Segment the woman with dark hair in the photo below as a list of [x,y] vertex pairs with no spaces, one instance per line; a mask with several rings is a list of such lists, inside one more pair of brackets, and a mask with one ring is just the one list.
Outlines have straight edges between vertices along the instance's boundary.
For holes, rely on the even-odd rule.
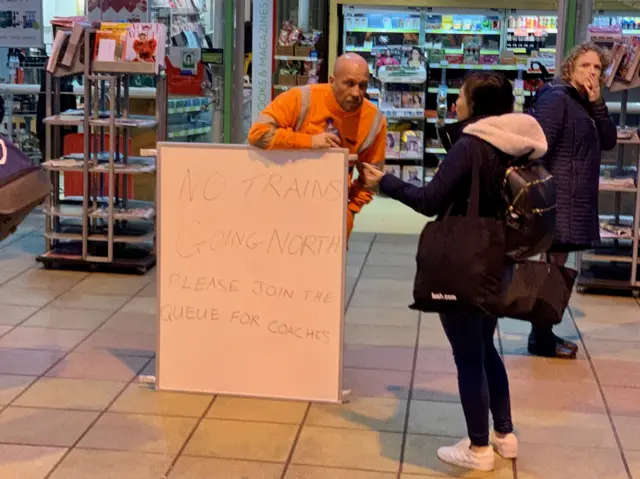
[[[547,146],[544,134],[538,123],[530,115],[513,113],[514,98],[511,83],[504,76],[486,71],[470,74],[463,84],[456,106],[459,123],[443,127],[439,133],[448,153],[431,182],[422,187],[417,187],[367,165],[358,165],[366,187],[375,188],[426,216],[440,219],[447,213],[454,216],[465,216],[471,190],[472,166],[480,163],[480,182],[479,213],[481,217],[505,218],[506,206],[502,196],[502,186],[509,161],[515,157],[529,156],[533,159],[541,157],[546,151]],[[488,472],[494,468],[494,453],[490,444],[505,458],[517,458],[518,442],[513,430],[508,379],[505,367],[493,341],[498,318],[484,314],[456,312],[440,314],[440,320],[451,345],[458,374],[459,391],[469,436],[452,446],[439,448],[438,457],[443,461],[459,466]],[[493,434],[490,435],[489,410],[493,417]]]

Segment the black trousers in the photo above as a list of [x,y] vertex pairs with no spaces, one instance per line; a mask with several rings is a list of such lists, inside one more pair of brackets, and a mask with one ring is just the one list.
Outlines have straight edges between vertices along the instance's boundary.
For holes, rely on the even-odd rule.
[[[559,252],[555,253],[550,253],[546,255],[546,259],[547,263],[554,264],[564,267],[568,261],[569,253],[567,252]],[[537,326],[532,326],[531,335],[539,339],[543,339],[548,338],[551,342],[551,340],[555,340],[552,330],[552,326],[545,327]]]
[[440,315],[441,322],[452,348],[455,363],[457,368],[459,392],[471,443],[476,446],[489,446],[489,410],[492,413],[495,431],[506,434],[513,431],[508,378],[504,364],[494,344],[494,335],[497,325],[497,318],[474,314],[449,313]]

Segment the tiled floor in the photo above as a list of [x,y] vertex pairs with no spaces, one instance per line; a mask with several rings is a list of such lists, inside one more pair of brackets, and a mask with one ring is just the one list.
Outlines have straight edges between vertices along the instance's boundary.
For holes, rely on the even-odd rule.
[[33,258],[44,248],[39,229],[43,220],[34,215],[9,239],[0,244],[0,479],[412,479],[445,477],[543,479],[640,479],[640,305],[634,299],[576,295],[559,332],[580,342],[581,352],[577,361],[560,361],[529,357],[526,353],[527,324],[501,319],[498,341],[509,369],[515,420],[522,443],[520,459],[515,463],[499,459],[494,474],[470,473],[438,462],[434,450],[465,434],[451,353],[437,318],[409,311],[416,236],[355,234],[350,248],[348,275],[349,302],[345,334],[345,387],[353,390],[353,401],[342,406],[156,392],[136,380],[139,374],[154,374],[155,316],[154,273],[141,277],[40,270]]

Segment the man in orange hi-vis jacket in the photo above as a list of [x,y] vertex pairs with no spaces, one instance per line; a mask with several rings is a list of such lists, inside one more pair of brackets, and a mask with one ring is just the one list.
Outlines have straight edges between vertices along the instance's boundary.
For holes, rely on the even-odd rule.
[[[385,161],[387,120],[375,106],[365,98],[369,79],[369,66],[362,56],[347,53],[337,59],[333,73],[328,84],[314,84],[291,89],[279,95],[259,116],[249,131],[249,143],[263,149],[294,149],[347,148],[350,154],[357,154],[359,161],[381,166]],[[349,166],[349,191],[347,221],[347,233],[349,237],[353,227],[354,217],[364,205],[372,201],[372,195],[359,180],[352,180],[353,167]]]

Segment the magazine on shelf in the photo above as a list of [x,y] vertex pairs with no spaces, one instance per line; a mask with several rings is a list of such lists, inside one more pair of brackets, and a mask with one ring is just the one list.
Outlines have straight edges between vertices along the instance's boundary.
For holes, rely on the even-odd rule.
[[71,36],[71,32],[63,30],[58,30],[52,44],[51,50],[51,54],[49,57],[46,68],[47,72],[54,73],[58,64],[64,56]]
[[611,63],[605,72],[605,76],[604,85],[608,88],[610,88],[615,80],[616,74],[624,57],[626,53],[626,46],[621,43],[615,43],[611,50]]
[[164,66],[166,39],[167,32],[165,24],[139,23],[137,24],[131,24],[126,31],[126,39],[123,60],[127,62],[135,62],[154,63],[158,66]]
[[392,131],[388,131],[386,139],[386,158],[392,159],[396,159],[400,157],[400,132]]
[[406,182],[414,186],[420,187],[423,186],[424,168],[421,166],[408,165],[410,166],[402,166],[402,179]]
[[[114,214],[122,214],[133,218],[140,219],[144,219],[148,220],[153,218],[155,215],[155,209],[150,207],[148,208],[136,208],[130,209],[116,208],[112,209]],[[95,211],[93,215],[97,217],[108,217],[109,213],[108,207],[100,207]]]
[[640,45],[640,37],[636,36],[625,38],[626,46],[626,51],[624,56],[617,71],[616,79],[626,82],[631,82],[636,74],[640,63],[640,49],[638,48]]
[[84,22],[76,22],[73,26],[64,57],[62,59],[59,63],[64,67],[71,68],[78,61],[82,61],[84,58],[82,45],[86,29],[91,28],[91,24]]
[[425,109],[425,99],[424,92],[411,91],[409,92],[402,92],[402,108]]
[[397,178],[401,178],[401,169],[400,165],[390,165],[386,164],[384,167],[384,173],[386,174],[390,174],[397,177]]
[[400,145],[400,158],[407,159],[423,159],[423,132],[419,131],[407,130],[402,133]]
[[126,23],[104,22],[100,25],[100,29],[96,34],[94,57],[95,60],[108,62],[109,61],[121,61],[123,57],[127,29],[130,24]]

